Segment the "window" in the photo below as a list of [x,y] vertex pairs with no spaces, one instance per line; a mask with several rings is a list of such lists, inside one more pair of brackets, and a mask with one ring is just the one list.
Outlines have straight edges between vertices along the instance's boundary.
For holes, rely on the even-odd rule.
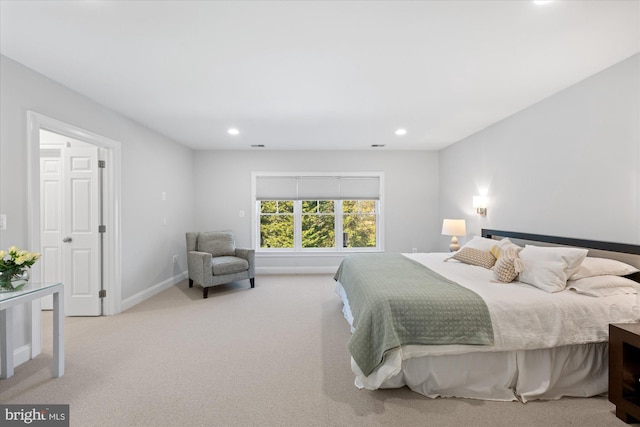
[[334,201],[316,200],[312,201],[301,201],[301,243],[303,248],[331,248],[335,247],[335,222]]
[[287,252],[324,251],[382,250],[381,215],[381,190],[382,173],[367,175],[358,174],[340,175],[264,174],[254,173],[253,178],[256,207],[255,224],[256,247],[261,251],[283,251]]
[[260,208],[260,248],[294,248],[294,212],[293,201],[261,201]]
[[376,237],[376,222],[376,202],[373,200],[342,200],[343,224],[343,246],[350,248],[374,248],[377,246]]

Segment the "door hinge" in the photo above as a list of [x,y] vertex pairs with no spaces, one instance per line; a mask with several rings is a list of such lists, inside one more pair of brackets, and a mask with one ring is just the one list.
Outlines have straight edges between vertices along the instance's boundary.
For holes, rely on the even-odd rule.
[[105,233],[106,231],[106,226],[104,225],[99,225],[99,227],[98,232],[101,233]]
[[99,298],[106,298],[107,294],[106,289],[105,291],[104,289],[99,291]]
[[106,166],[106,161],[104,160],[99,160],[98,163],[98,167],[101,168],[105,168]]

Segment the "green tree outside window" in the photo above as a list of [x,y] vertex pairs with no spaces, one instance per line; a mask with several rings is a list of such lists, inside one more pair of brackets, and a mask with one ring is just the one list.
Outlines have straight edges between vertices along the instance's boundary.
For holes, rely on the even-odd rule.
[[[297,205],[292,201],[283,201],[272,200],[260,202],[260,248],[273,248],[290,249],[295,247],[295,220],[297,214],[301,222],[301,234],[300,239],[302,248],[336,248],[336,203],[342,203],[342,218],[343,248],[377,248],[377,216],[375,200],[345,200],[336,202],[332,200],[308,200],[302,201]],[[295,209],[300,209],[296,215]]]

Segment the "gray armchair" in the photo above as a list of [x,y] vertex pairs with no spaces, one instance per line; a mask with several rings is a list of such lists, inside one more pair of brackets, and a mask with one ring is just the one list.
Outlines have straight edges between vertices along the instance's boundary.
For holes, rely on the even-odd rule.
[[252,289],[255,285],[255,251],[251,249],[242,249],[236,248],[233,233],[229,231],[214,231],[212,232],[187,232],[186,234],[189,287],[193,287],[194,282],[203,287],[203,298],[207,298],[209,287],[231,282],[236,280],[249,279]]

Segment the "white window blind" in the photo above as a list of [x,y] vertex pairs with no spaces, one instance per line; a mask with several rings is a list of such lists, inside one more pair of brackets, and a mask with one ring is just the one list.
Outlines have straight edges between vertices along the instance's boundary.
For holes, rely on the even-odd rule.
[[377,177],[340,177],[340,195],[339,199],[344,200],[380,200],[380,179]]
[[270,176],[256,176],[256,200],[296,200],[293,196],[297,195],[297,181],[296,177]]
[[380,200],[380,176],[374,176],[285,176],[257,175],[256,180],[256,200]]

